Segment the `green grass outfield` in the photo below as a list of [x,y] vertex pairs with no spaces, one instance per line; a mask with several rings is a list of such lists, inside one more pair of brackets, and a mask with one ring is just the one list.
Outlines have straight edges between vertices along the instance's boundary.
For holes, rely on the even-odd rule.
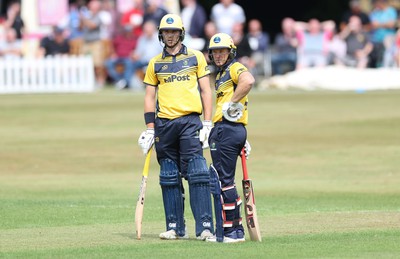
[[[137,143],[138,136],[145,127],[143,120],[143,93],[122,92],[107,89],[91,94],[0,95],[0,258],[261,258],[400,258],[400,91],[354,92],[253,91],[250,95],[250,120],[248,130],[252,151],[248,164],[249,173],[254,182],[258,214],[263,239],[261,243],[248,241],[241,244],[216,244],[198,241],[194,237],[194,222],[186,198],[186,213],[190,240],[162,241],[157,235],[165,229],[164,215],[158,178],[158,165],[153,153],[146,196],[142,241],[135,238],[134,214],[144,161],[144,157]],[[241,168],[238,160],[237,181],[241,194]],[[210,162],[209,150],[205,150],[206,159]]]

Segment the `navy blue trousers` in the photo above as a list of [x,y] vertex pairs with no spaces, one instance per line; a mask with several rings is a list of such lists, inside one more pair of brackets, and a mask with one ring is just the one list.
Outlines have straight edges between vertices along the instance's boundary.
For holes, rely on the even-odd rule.
[[157,159],[159,162],[163,159],[168,158],[174,161],[177,165],[182,175],[186,180],[187,177],[187,167],[188,161],[196,155],[203,156],[203,151],[201,143],[199,140],[198,133],[201,128],[202,130],[202,123],[198,114],[192,114],[172,120],[157,118],[155,122],[155,146],[157,155]]
[[221,122],[216,123],[211,131],[209,139],[210,150],[212,159],[213,166],[217,170],[221,184],[222,188],[233,185],[234,183],[237,160],[240,153],[245,143],[247,136],[247,131],[244,125],[240,123],[235,123],[224,120]]

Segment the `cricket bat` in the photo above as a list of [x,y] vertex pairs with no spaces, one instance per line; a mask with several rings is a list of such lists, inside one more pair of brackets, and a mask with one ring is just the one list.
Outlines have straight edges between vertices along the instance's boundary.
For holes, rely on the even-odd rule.
[[258,222],[255,199],[252,181],[248,176],[246,158],[244,148],[243,148],[241,153],[241,157],[243,176],[242,184],[243,190],[244,199],[245,213],[246,222],[251,241],[262,241],[262,239]]
[[135,215],[135,219],[136,231],[137,239],[141,240],[142,226],[142,222],[144,210],[145,195],[147,183],[147,180],[149,171],[151,154],[152,150],[152,146],[151,146],[148,151],[146,156],[142,174],[142,178],[140,187],[139,194],[137,201]]

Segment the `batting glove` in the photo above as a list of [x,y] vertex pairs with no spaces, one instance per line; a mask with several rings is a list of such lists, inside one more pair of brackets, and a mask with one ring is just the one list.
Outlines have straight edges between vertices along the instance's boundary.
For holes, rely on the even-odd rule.
[[[244,154],[247,160],[249,158],[251,150],[251,146],[249,142],[248,143],[247,139],[244,147]],[[241,151],[241,155],[243,155],[242,153]]]
[[212,128],[212,121],[206,120],[202,122],[203,126],[199,133],[199,139],[202,144],[202,148],[205,149],[209,147],[208,139],[210,134],[210,132]]
[[224,118],[228,120],[228,121],[235,122],[240,119],[243,115],[244,106],[240,102],[236,103],[232,102],[226,102],[228,103],[224,103],[222,107],[222,111]]
[[153,128],[149,128],[142,132],[138,140],[138,143],[142,150],[144,155],[148,154],[147,153],[154,143],[154,130]]

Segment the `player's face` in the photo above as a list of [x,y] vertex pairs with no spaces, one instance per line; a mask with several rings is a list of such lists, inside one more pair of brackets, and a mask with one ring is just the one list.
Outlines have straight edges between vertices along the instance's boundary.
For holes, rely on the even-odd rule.
[[225,48],[226,49],[213,49],[212,52],[214,63],[218,66],[223,66],[226,62],[229,57],[230,52],[229,49]]
[[173,47],[178,43],[181,32],[180,30],[162,30],[162,35],[164,42],[165,43],[167,47]]

